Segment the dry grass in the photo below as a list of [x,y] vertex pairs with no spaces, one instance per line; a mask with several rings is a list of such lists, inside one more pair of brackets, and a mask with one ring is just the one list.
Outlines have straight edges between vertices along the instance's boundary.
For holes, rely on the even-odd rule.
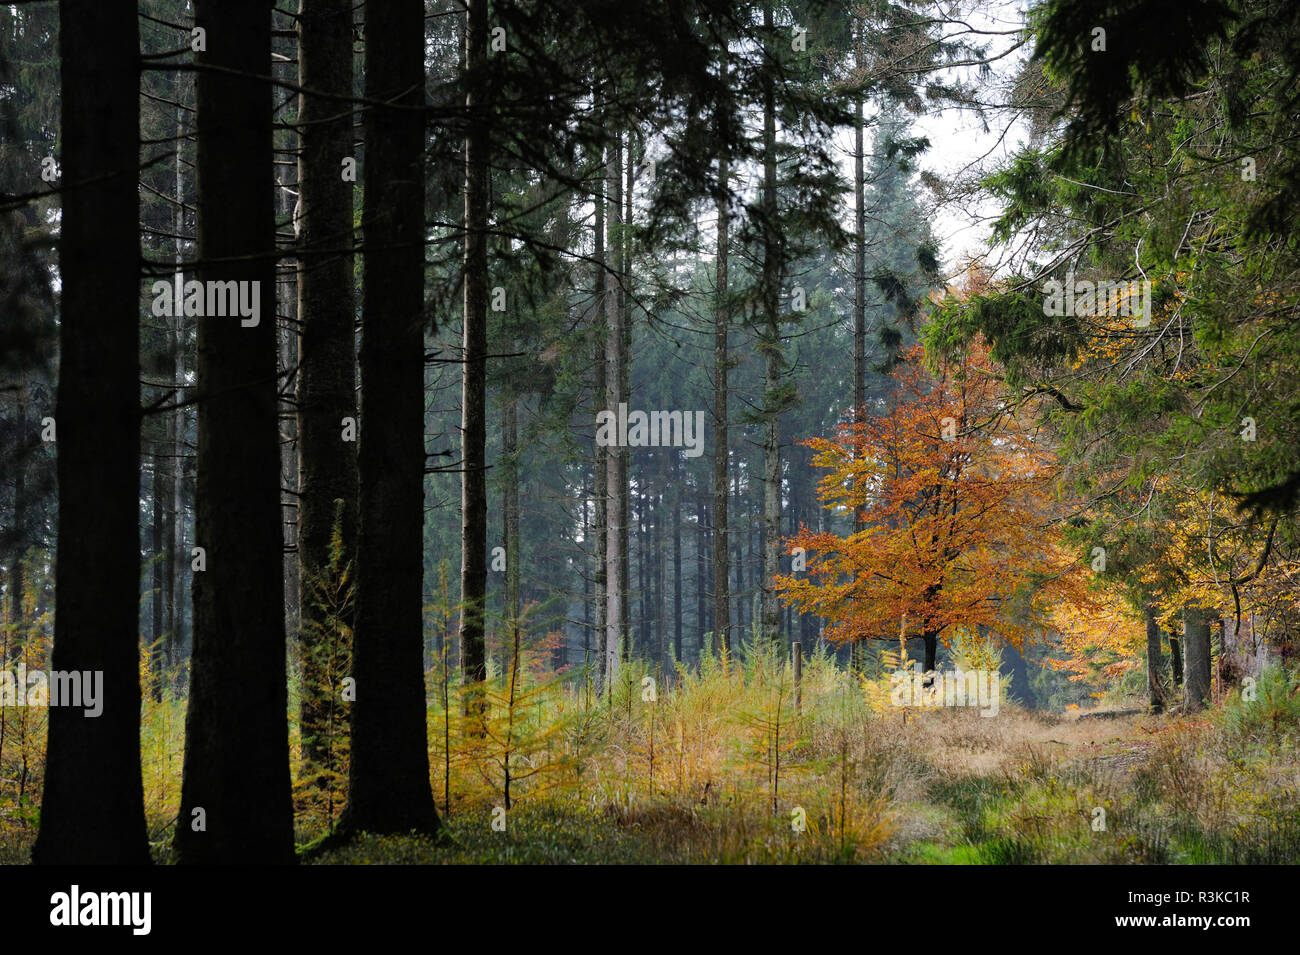
[[[453,693],[446,721],[435,672],[430,679],[431,786],[458,848],[450,850],[389,839],[364,839],[320,861],[774,863],[817,862],[1148,862],[1297,861],[1300,833],[1300,770],[1294,714],[1230,709],[1211,720],[1127,715],[1105,720],[1043,715],[1004,702],[992,718],[967,708],[906,709],[879,704],[880,698],[825,658],[806,661],[801,709],[795,711],[789,666],[769,655],[751,653],[745,661],[708,659],[699,670],[652,674],[632,663],[606,700],[588,692],[585,681],[528,668],[514,699],[495,692],[484,738],[463,722]],[[183,737],[183,701],[148,702],[143,713],[146,808],[152,837],[163,861],[178,805]],[[296,805],[299,841],[305,843],[326,832],[345,795],[299,787]],[[35,808],[24,818],[0,797],[0,852],[4,861],[24,861],[35,833]],[[491,827],[492,810],[504,807],[506,766],[511,774],[511,802],[505,831]]]

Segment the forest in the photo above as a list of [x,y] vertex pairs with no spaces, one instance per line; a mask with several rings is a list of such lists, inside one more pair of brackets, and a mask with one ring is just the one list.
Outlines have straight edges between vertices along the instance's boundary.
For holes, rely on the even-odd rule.
[[701,864],[1297,864],[1300,848],[1300,5],[1274,0],[19,0],[0,4],[0,862],[8,865]]

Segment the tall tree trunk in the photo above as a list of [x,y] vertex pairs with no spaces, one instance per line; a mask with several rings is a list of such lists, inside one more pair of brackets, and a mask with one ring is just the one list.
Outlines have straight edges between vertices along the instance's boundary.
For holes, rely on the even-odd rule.
[[[591,664],[592,636],[592,601],[593,577],[588,575],[584,569],[582,573],[583,588],[583,664],[586,668]],[[594,535],[594,523],[588,503],[592,495],[592,489],[584,478],[583,489],[583,538],[584,544],[590,543]]]
[[[779,391],[781,383],[781,336],[779,307],[780,281],[782,268],[780,248],[781,238],[777,230],[777,193],[775,94],[773,77],[765,73],[763,96],[764,131],[763,136],[763,261],[762,294],[764,374],[763,445],[763,545],[760,613],[763,638],[775,644],[780,642],[780,614],[774,580],[780,571],[779,560],[781,504],[780,413],[782,402]],[[764,27],[770,43],[773,27],[771,2],[764,5]]]
[[371,105],[365,115],[361,376],[361,429],[358,456],[360,498],[353,670],[356,698],[352,705],[349,799],[340,827],[346,832],[434,832],[439,826],[430,786],[423,670],[424,376],[424,118],[424,4],[419,0],[392,0],[367,7],[365,61],[366,99],[393,104],[391,110]]
[[[698,639],[697,656],[704,650],[704,634],[712,630],[708,623],[707,602],[708,572],[707,552],[709,544],[705,506],[705,492],[702,485],[697,485],[695,497],[696,530],[696,614]],[[716,652],[720,645],[716,630],[713,630],[712,651]]]
[[665,479],[657,496],[655,511],[653,546],[654,567],[653,582],[655,589],[653,607],[655,612],[654,631],[654,664],[658,666],[668,661],[670,605],[668,573],[668,545],[664,522],[665,515],[671,514],[669,498],[662,489],[666,484],[666,468],[661,463],[660,476]]
[[[638,494],[639,505],[640,589],[639,599],[641,610],[640,633],[640,654],[652,667],[657,658],[658,644],[657,608],[655,591],[658,572],[657,548],[658,538],[652,516],[657,506],[655,492],[647,489]],[[647,482],[655,481],[657,467],[653,466],[646,469],[649,475]]]
[[65,0],[60,6],[63,201],[59,261],[62,295],[57,403],[59,501],[54,670],[103,674],[98,696],[103,711],[92,717],[79,706],[50,707],[41,823],[32,858],[39,864],[147,864],[150,860],[143,806],[138,651],[140,424],[139,408],[138,159],[139,124],[138,31],[135,4],[120,0]]
[[[865,266],[866,235],[864,154],[864,97],[859,93],[855,98],[854,131],[854,290],[853,335],[853,420],[861,424],[865,412],[866,390],[865,343],[866,339],[865,300],[866,281]],[[855,68],[860,71],[862,67],[862,25],[860,19],[855,26]],[[855,512],[855,529],[859,529],[865,515],[863,508]]]
[[673,551],[673,609],[672,618],[674,659],[679,663],[683,658],[682,638],[683,634],[682,618],[683,608],[682,553],[682,485],[681,462],[678,453],[672,452],[673,476],[671,486],[671,512]]
[[[24,448],[16,455],[12,465],[15,473],[12,515],[12,525],[14,536],[13,549],[8,558],[7,612],[3,617],[4,626],[0,625],[0,669],[9,669],[12,633],[15,638],[24,631],[19,628],[23,610],[23,575],[22,568],[25,550],[26,526],[25,472],[27,456]],[[15,395],[17,434],[28,435],[25,383],[20,381]],[[5,707],[0,706],[0,766],[4,765],[4,750],[7,728],[7,715]],[[4,613],[6,608],[0,608],[0,613]]]
[[[487,570],[486,415],[486,379],[488,276],[487,237],[490,177],[486,79],[488,0],[468,0],[465,55],[467,75],[466,109],[469,122],[465,141],[464,206],[465,236],[462,391],[462,534],[461,601],[462,676],[467,684],[480,684],[486,680],[485,613]],[[474,692],[467,697],[467,708],[472,711],[482,708],[481,696]]]
[[635,659],[638,645],[644,645],[645,599],[646,592],[645,579],[646,553],[645,528],[643,519],[644,507],[644,491],[639,489],[635,494],[629,493],[631,516],[630,526],[634,529],[639,559],[636,566],[638,587],[634,594],[629,587],[625,592],[625,603],[630,604],[638,600],[641,605],[636,616],[635,625],[643,628],[639,638],[635,628],[626,632],[624,654],[627,659]]
[[521,612],[520,591],[520,514],[518,465],[516,458],[518,451],[518,419],[517,400],[508,388],[503,398],[502,430],[503,434],[503,511],[504,541],[506,556],[505,607],[507,633],[513,630]]
[[[185,621],[185,605],[182,596],[186,590],[186,574],[190,564],[185,546],[186,513],[185,496],[185,473],[187,417],[183,408],[178,408],[172,417],[173,461],[171,473],[171,506],[169,510],[169,526],[171,533],[169,552],[170,571],[167,575],[168,597],[168,648],[169,684],[176,690],[179,678],[175,670],[181,665],[186,644],[184,631]],[[177,316],[178,329],[177,358],[175,364],[174,379],[179,382],[184,382],[183,331],[183,316]],[[182,392],[176,394],[181,398]]]
[[[280,482],[283,518],[283,567],[285,632],[293,643],[300,631],[299,603],[301,599],[299,547],[299,453],[296,399],[287,384],[297,379],[299,309],[297,289],[297,264],[292,268],[277,268],[276,303],[278,366],[278,381],[286,384],[280,391],[279,413],[280,441]],[[276,167],[277,222],[293,223],[295,210],[301,208],[301,192],[295,198],[293,186],[298,177],[297,168],[279,160]],[[295,58],[297,50],[286,45],[285,38],[277,36],[288,22],[277,8],[273,17],[273,52],[287,57],[275,47],[291,49]],[[300,154],[291,130],[276,130],[275,147],[277,157],[281,152]],[[297,75],[289,71],[290,64],[275,62],[272,75],[289,82],[297,80]],[[293,239],[280,243],[280,254],[289,259],[296,256]],[[278,109],[273,120],[278,124],[282,119]]]
[[[866,240],[865,217],[864,138],[863,97],[857,96],[855,103],[854,195],[855,199],[853,343],[853,420],[860,425],[865,412],[866,390],[865,345],[866,333],[865,310],[865,252]],[[864,518],[863,508],[855,510],[855,530]]]
[[166,520],[164,496],[167,490],[161,455],[154,451],[151,473],[150,497],[152,506],[150,579],[151,583],[150,673],[150,691],[155,702],[161,702],[166,678],[164,647],[165,636],[164,629],[166,616],[164,602],[167,549],[164,532]]
[[[619,338],[619,393],[621,402],[630,403],[631,339],[630,305],[632,291],[631,260],[632,249],[628,233],[632,223],[633,178],[635,165],[633,158],[633,135],[628,133],[625,158],[619,157],[625,171],[626,187],[622,193],[623,215],[619,223],[619,241],[616,247],[619,284],[617,291],[617,305],[620,318],[621,334]],[[620,556],[619,585],[624,597],[621,604],[622,616],[619,628],[623,638],[622,654],[626,660],[630,655],[630,647],[626,644],[631,637],[630,567],[631,563],[630,538],[630,448],[623,446],[618,449],[619,461],[620,535]]]
[[[185,379],[185,318],[182,309],[175,309],[174,324],[173,383],[177,390],[176,406],[171,415],[171,433],[173,450],[170,527],[171,531],[169,587],[168,662],[170,670],[179,667],[181,660],[184,613],[180,594],[185,591],[185,572],[189,565],[184,544],[185,538],[184,465],[186,449],[186,411],[181,401]],[[184,120],[182,74],[178,73],[175,81],[177,142],[174,169],[174,181],[176,205],[174,229],[176,234],[174,254],[177,278],[181,275],[184,256],[185,217],[183,180]],[[185,0],[177,0],[177,22],[185,22]]]
[[[594,569],[594,630],[600,655],[596,668],[603,685],[609,680],[606,655],[603,650],[607,635],[607,585],[608,501],[607,475],[609,451],[603,444],[593,441],[593,485],[594,519],[593,559]],[[593,404],[597,410],[604,404],[608,409],[606,350],[608,346],[608,334],[605,299],[607,295],[605,228],[605,175],[603,159],[598,150],[598,165],[602,171],[597,180],[598,189],[595,197],[593,323],[595,329]]]
[[198,321],[199,434],[195,545],[204,549],[205,568],[194,573],[194,641],[181,804],[175,843],[182,863],[292,863],[294,850],[286,712],[284,585],[275,303],[275,229],[271,125],[272,91],[265,79],[271,64],[271,3],[266,0],[195,0],[195,23],[206,30],[207,50],[196,57],[205,70],[197,75],[198,258],[200,282],[239,282],[259,302],[258,324],[245,328],[242,318],[205,316]]
[[1197,711],[1203,709],[1210,699],[1211,687],[1210,621],[1205,610],[1195,605],[1187,605],[1183,612],[1183,634],[1185,658],[1185,711]]
[[300,325],[297,386],[298,480],[299,635],[302,663],[300,716],[303,760],[333,772],[342,771],[337,747],[320,738],[339,702],[336,674],[332,687],[328,658],[349,648],[327,646],[353,620],[331,621],[316,591],[328,582],[335,519],[341,521],[342,566],[355,562],[358,482],[356,451],[356,346],[354,330],[353,184],[342,177],[343,160],[353,156],[352,112],[346,103],[353,93],[352,0],[299,0],[298,49],[301,92],[298,119],[300,130],[298,234],[298,306]]
[[[853,353],[853,421],[860,426],[865,414],[866,388],[865,347],[866,333],[865,310],[865,243],[864,120],[864,104],[862,95],[855,97],[854,142],[854,195],[855,199],[854,262]],[[851,645],[850,655],[853,669],[862,673],[866,662],[866,644],[861,640]],[[866,526],[866,510],[863,506],[854,509],[854,532],[861,532]],[[861,37],[858,36],[857,61],[860,68]]]
[[[806,483],[806,493],[803,499],[803,508],[800,520],[810,526],[817,524],[817,511],[824,511],[815,498],[815,489],[808,471],[804,469],[804,479]],[[812,653],[816,644],[817,634],[816,619],[812,613],[804,612],[799,615],[799,623],[800,637],[805,656]],[[804,460],[808,461],[808,455],[804,454]]]
[[1169,636],[1171,663],[1171,671],[1172,681],[1175,688],[1182,687],[1184,670],[1183,665],[1182,642],[1178,637],[1176,631],[1171,629]]
[[736,624],[743,636],[747,618],[743,549],[748,543],[752,557],[752,520],[746,520],[748,510],[740,494],[739,468],[733,475],[732,489],[733,499],[741,513],[741,520],[738,526],[744,529],[743,534],[730,534],[733,544],[731,563],[734,568],[734,579],[732,593],[736,598]]
[[[28,539],[27,525],[26,468],[31,449],[25,448],[17,456],[14,462],[13,529],[13,551],[9,558],[9,578],[8,585],[9,607],[9,622],[15,634],[22,632],[18,629],[23,610],[24,568]],[[17,433],[25,436],[28,432],[28,422],[26,384],[19,385],[16,395],[17,412],[16,417]],[[0,658],[0,666],[7,666],[7,658]]]
[[[710,492],[702,479],[696,486],[696,497],[700,513],[700,519],[703,525],[702,549],[700,555],[703,565],[701,581],[703,588],[708,588],[713,577],[712,556],[710,501]],[[712,602],[707,599],[707,591],[702,588],[700,598],[703,631],[715,632]]]
[[[668,580],[666,576],[668,565],[663,521],[667,500],[662,489],[667,481],[659,484],[659,492],[654,497],[654,532],[650,549],[653,571],[650,575],[650,585],[654,587],[654,592],[650,596],[650,608],[654,616],[651,632],[653,636],[653,666],[658,667],[666,661],[668,656]],[[667,478],[667,469],[663,462],[663,453],[660,451],[659,478]]]
[[[923,672],[928,675],[936,672],[937,662],[938,634],[931,632],[927,632],[923,634],[924,652],[924,665]],[[930,685],[931,679],[927,676],[926,685]]]
[[1146,661],[1149,707],[1151,713],[1161,713],[1164,708],[1164,692],[1161,680],[1162,663],[1161,642],[1161,633],[1154,607],[1149,605],[1144,608],[1146,632]]
[[715,272],[714,352],[713,359],[714,397],[712,542],[713,546],[713,614],[716,645],[727,651],[731,650],[731,636],[728,551],[729,535],[728,519],[729,513],[729,459],[728,397],[729,353],[728,250],[730,217],[727,190],[729,163],[724,155],[719,160],[719,179],[721,195],[717,203],[717,246]]
[[176,560],[176,525],[181,518],[174,504],[176,473],[180,466],[180,458],[175,454],[174,419],[170,414],[166,417],[164,454],[168,463],[161,469],[162,484],[157,493],[161,496],[160,515],[162,520],[158,553],[161,619],[160,630],[161,677],[158,691],[165,695],[169,690],[173,672],[177,663],[175,626],[177,597]]
[[[607,533],[605,563],[607,606],[604,654],[607,692],[611,693],[620,668],[626,612],[627,564],[626,560],[627,512],[626,449],[615,444],[606,451],[605,491],[607,503]],[[615,287],[606,291],[606,408],[617,415],[623,395],[624,328],[619,289]],[[616,275],[621,275],[622,175],[622,139],[617,137],[606,167],[608,197],[607,220],[608,236],[606,249]]]

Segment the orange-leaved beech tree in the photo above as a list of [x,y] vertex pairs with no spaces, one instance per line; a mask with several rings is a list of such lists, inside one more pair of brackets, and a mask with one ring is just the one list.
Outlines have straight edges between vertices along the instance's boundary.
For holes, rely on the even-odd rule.
[[819,482],[819,497],[825,506],[848,517],[860,508],[865,516],[861,529],[842,535],[803,528],[786,542],[788,551],[804,550],[806,570],[777,578],[784,602],[829,619],[828,638],[836,642],[919,637],[925,642],[925,671],[934,670],[939,642],[982,627],[1016,649],[1046,625],[1048,606],[1057,600],[1085,600],[1082,565],[1056,541],[1050,492],[1055,470],[1054,457],[1024,416],[1004,400],[986,348],[977,342],[961,354],[926,362],[920,345],[910,350],[894,372],[894,395],[880,412],[841,424],[833,438],[813,438],[803,443],[815,450],[814,463],[828,472]]

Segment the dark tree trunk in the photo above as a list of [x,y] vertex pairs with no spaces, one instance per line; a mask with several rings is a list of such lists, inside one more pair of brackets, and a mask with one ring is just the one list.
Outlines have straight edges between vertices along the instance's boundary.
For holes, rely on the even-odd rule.
[[[185,466],[187,417],[185,408],[179,399],[184,397],[185,367],[185,318],[182,310],[177,309],[174,319],[173,383],[177,389],[177,406],[171,414],[170,429],[173,453],[170,522],[170,571],[167,575],[169,620],[168,627],[168,650],[169,682],[175,681],[182,657],[184,612],[180,596],[185,590],[185,573],[189,564],[185,550]],[[177,143],[174,169],[175,199],[177,206],[175,213],[175,258],[177,276],[182,272],[185,227],[184,154],[184,110],[182,104],[183,85],[179,72],[175,82]],[[178,22],[184,18],[186,0],[178,0],[176,13]]]
[[[865,247],[866,243],[863,120],[863,100],[860,95],[855,101],[854,193],[855,197],[853,342],[853,415],[855,423],[862,423],[865,406],[866,383],[865,350],[866,329],[865,314]],[[859,524],[864,516],[861,508],[855,511],[855,525]]]
[[[762,552],[760,591],[761,634],[764,639],[776,644],[781,640],[779,604],[773,581],[779,573],[781,498],[780,416],[781,401],[779,397],[782,369],[779,302],[782,265],[780,247],[783,240],[778,231],[776,128],[774,79],[765,72],[763,98],[764,131],[763,136],[763,238],[762,313],[763,318],[762,349],[764,360]],[[764,35],[770,35],[773,27],[772,5],[764,4]]]
[[750,556],[752,556],[752,521],[743,520],[748,509],[740,494],[739,473],[733,476],[733,501],[741,512],[742,521],[739,526],[745,530],[742,534],[730,534],[733,545],[731,562],[734,569],[734,582],[731,593],[736,600],[736,608],[735,621],[742,634],[747,623],[748,603],[746,598],[743,553],[742,549],[748,543]]
[[[608,496],[606,482],[608,449],[593,440],[593,471],[594,533],[592,557],[594,572],[594,621],[595,647],[600,653],[600,659],[595,661],[595,670],[602,680],[607,676],[603,646],[606,638],[607,598]],[[593,404],[595,409],[608,408],[607,397],[606,343],[607,331],[604,299],[607,294],[604,177],[597,177],[598,192],[594,199],[595,212],[594,233],[594,361]]]
[[[607,502],[606,567],[606,588],[607,602],[604,669],[609,693],[617,677],[624,652],[622,645],[626,631],[628,570],[627,553],[628,492],[625,447],[611,446],[606,453],[605,493]],[[605,294],[606,316],[606,408],[617,415],[619,403],[623,400],[624,363],[625,359],[623,319],[619,288],[609,288]],[[606,248],[616,274],[621,276],[622,179],[621,175],[622,157],[621,139],[617,139],[605,168],[609,184],[607,227],[609,231]]]
[[[785,511],[786,529],[786,537],[793,537],[798,531],[798,521],[801,504],[800,491],[801,485],[798,478],[799,463],[798,450],[792,452],[791,464],[791,477],[788,490],[789,504]],[[795,620],[793,607],[785,605],[782,609],[784,631],[792,642],[796,639],[794,625]]]
[[[462,505],[461,627],[463,680],[472,685],[486,681],[485,612],[487,570],[486,419],[486,372],[488,283],[487,234],[490,178],[486,80],[488,29],[488,0],[468,0],[465,55],[467,75],[466,107],[469,124],[465,141],[464,206],[465,234],[462,393]],[[471,711],[481,706],[481,696],[469,695],[466,704]]]
[[504,398],[502,422],[503,446],[502,478],[504,483],[503,494],[503,539],[506,557],[505,608],[507,623],[507,631],[512,631],[521,611],[520,584],[520,517],[519,474],[516,458],[518,450],[518,420],[517,399],[508,391]]
[[[924,647],[924,666],[923,671],[927,674],[931,674],[936,670],[937,664],[937,649],[939,641],[937,633],[929,632],[923,635]],[[927,677],[927,686],[930,681]]]
[[697,498],[703,530],[701,558],[703,563],[703,569],[701,577],[701,613],[704,631],[715,632],[715,624],[712,601],[707,600],[707,589],[713,579],[711,529],[710,497],[702,480],[697,486]]
[[182,460],[176,451],[177,443],[173,432],[177,426],[173,416],[168,415],[166,436],[167,440],[166,453],[171,460],[164,470],[165,481],[163,506],[162,551],[160,556],[162,593],[161,606],[163,610],[163,674],[162,689],[164,693],[169,690],[175,669],[179,662],[178,633],[179,612],[177,595],[180,591],[177,555],[177,538],[178,524],[183,518],[176,503],[176,487]]
[[[853,420],[861,424],[865,412],[866,378],[865,344],[866,340],[865,301],[866,278],[865,269],[866,227],[864,158],[864,97],[860,94],[855,97],[854,131],[854,288],[853,329]],[[855,38],[855,66],[859,71],[862,67],[862,40],[860,20]],[[863,508],[855,511],[855,530],[859,529],[865,516]]]
[[1175,631],[1171,630],[1169,636],[1171,663],[1171,674],[1174,687],[1177,688],[1183,686],[1183,663],[1182,644]]
[[[20,634],[19,623],[22,617],[25,582],[23,570],[27,547],[26,465],[30,450],[25,448],[16,455],[12,465],[14,472],[13,517],[13,550],[9,558],[8,602],[9,622],[15,634]],[[28,424],[26,386],[22,384],[17,393],[17,409],[16,422],[19,435],[28,434]],[[0,666],[7,666],[7,658],[0,658]]]
[[1164,708],[1165,694],[1161,679],[1162,663],[1161,642],[1161,634],[1154,607],[1148,605],[1144,609],[1147,642],[1146,647],[1146,664],[1148,688],[1149,708],[1152,713],[1161,713]]
[[[700,642],[697,650],[702,651],[704,647],[704,634],[711,631],[707,617],[707,559],[708,535],[704,492],[702,487],[698,487],[696,496],[696,590],[697,600],[696,613],[698,638]],[[716,653],[721,645],[719,636],[714,629],[711,650]]]
[[[652,498],[654,517],[650,546],[651,568],[649,576],[651,589],[650,600],[650,611],[653,621],[650,625],[651,643],[651,664],[656,667],[668,657],[668,582],[666,576],[667,565],[663,526],[664,505],[666,501],[662,489]],[[660,462],[659,477],[664,478],[664,468]],[[660,482],[660,489],[665,486]]]
[[1211,691],[1210,623],[1206,611],[1201,607],[1190,605],[1184,608],[1183,627],[1186,660],[1185,681],[1185,710],[1196,711],[1204,708],[1210,699]]
[[298,119],[300,130],[297,291],[300,326],[297,385],[298,481],[299,634],[302,660],[301,720],[303,760],[334,772],[343,770],[337,749],[320,736],[340,702],[337,673],[331,677],[327,664],[334,654],[346,655],[348,648],[327,646],[352,619],[331,622],[315,591],[328,583],[335,519],[341,521],[342,566],[355,562],[358,482],[354,426],[345,436],[345,418],[356,422],[356,356],[352,250],[354,184],[342,178],[342,160],[353,156],[352,112],[345,101],[353,94],[353,0],[300,0],[298,50],[301,87]]
[[[282,571],[284,604],[285,632],[290,642],[295,643],[301,628],[300,606],[301,597],[298,529],[299,455],[296,399],[287,389],[279,389],[280,465],[280,483],[283,514]],[[296,269],[277,269],[276,299],[278,382],[288,382],[296,379],[298,364],[298,306]],[[292,223],[295,209],[292,187],[297,179],[297,169],[280,162],[275,168],[277,205],[275,221]],[[296,44],[290,47],[285,37],[274,37],[288,22],[277,8],[273,21],[273,55],[289,56],[281,50],[291,50],[293,57],[297,55]],[[273,141],[277,156],[281,151],[296,150],[298,144],[289,130],[277,130]],[[290,73],[287,65],[275,61],[272,75],[290,81],[296,79],[296,72]],[[292,242],[281,240],[279,246],[281,255],[290,259],[294,254]]]
[[638,577],[640,612],[640,632],[639,647],[641,653],[653,658],[654,650],[651,631],[653,611],[651,590],[653,585],[654,561],[654,549],[651,539],[650,511],[653,498],[647,488],[637,493],[637,502],[638,546],[640,551],[638,565]]
[[[620,283],[617,293],[621,327],[619,371],[619,392],[621,402],[630,402],[630,383],[632,330],[630,316],[630,304],[632,300],[632,248],[629,230],[633,222],[633,187],[635,164],[633,157],[633,136],[630,132],[627,136],[626,158],[623,163],[626,186],[622,193],[623,211],[621,222],[621,240],[618,245],[618,264]],[[619,574],[620,586],[625,595],[629,593],[630,557],[629,533],[630,483],[629,474],[630,448],[619,447],[621,530],[622,540],[620,546],[621,565]],[[630,600],[625,598],[622,603],[621,631],[626,641],[630,636]],[[623,652],[626,658],[630,650],[625,646]]]
[[365,121],[362,342],[360,351],[362,420],[358,456],[360,508],[353,672],[357,700],[352,704],[349,797],[341,826],[345,832],[435,832],[439,825],[430,785],[423,672],[424,374],[424,191],[423,150],[424,6],[421,0],[393,0],[367,7],[365,69],[367,100],[394,104],[392,109],[369,107]]
[[673,544],[673,611],[672,616],[674,657],[677,662],[681,662],[683,649],[682,645],[683,631],[682,621],[683,605],[681,514],[682,482],[680,457],[673,451],[673,474],[671,500],[671,513]]
[[143,806],[138,655],[139,523],[139,464],[138,103],[138,30],[135,4],[119,0],[66,0],[60,6],[63,198],[59,263],[62,286],[59,376],[56,407],[59,499],[54,670],[102,674],[99,715],[91,718],[81,706],[51,706],[40,827],[32,858],[39,864],[147,864],[150,860]]
[[181,806],[175,843],[182,863],[290,863],[294,858],[286,711],[283,538],[280,493],[276,323],[274,313],[275,267],[270,86],[262,79],[270,70],[271,4],[265,0],[195,0],[196,24],[207,31],[207,51],[198,55],[199,63],[216,69],[197,74],[198,257],[207,264],[199,273],[200,281],[247,283],[260,305],[258,324],[245,328],[242,318],[205,316],[198,321],[199,434],[195,545],[204,549],[206,569],[194,573],[194,639]]
[[[641,519],[641,490],[634,494],[629,490],[629,569],[635,572],[635,580],[639,586],[634,593],[630,586],[624,590],[624,601],[628,608],[627,612],[630,616],[629,629],[624,631],[624,659],[634,659],[640,642],[636,628],[644,624],[644,598],[645,594],[644,577],[645,556],[644,529]],[[631,547],[634,540],[638,548],[638,562],[632,562]],[[633,604],[639,601],[641,605],[633,615]]]
[[[798,627],[805,657],[813,652],[816,644],[816,629],[814,616],[809,612],[800,613]],[[803,509],[800,520],[805,524],[811,526],[816,524],[817,511],[822,510],[815,498],[815,489],[812,485],[811,478],[807,478],[807,492],[803,500]],[[806,464],[809,456],[805,454],[804,459]]]
[[762,633],[762,616],[763,530],[764,489],[762,485],[761,474],[762,461],[760,457],[759,468],[753,473],[760,474],[760,479],[748,488],[750,492],[746,498],[745,505],[750,514],[747,524],[749,529],[743,581],[746,630],[752,635]]
[[161,456],[155,452],[152,463],[150,496],[152,505],[151,538],[151,620],[149,653],[151,677],[151,695],[156,703],[162,700],[166,674],[164,648],[165,635],[164,630],[166,615],[163,598],[165,589],[164,579],[167,574],[167,546],[165,542],[165,505],[164,498],[167,488]]
[[[649,633],[651,644],[652,662],[658,663],[667,653],[667,594],[665,573],[667,552],[664,531],[665,497],[662,489],[665,485],[659,484],[660,490],[647,496],[647,538],[649,542],[649,568],[647,574],[647,583],[651,592],[648,596],[648,607],[651,620]],[[662,456],[660,452],[661,459],[658,476],[663,477]]]
[[[863,96],[855,97],[854,143],[854,194],[855,198],[853,344],[853,421],[859,425],[863,422],[865,413],[866,375],[865,342],[866,338],[865,307],[865,246],[866,240],[865,225],[864,138]],[[859,641],[852,645],[850,652],[853,670],[863,672],[866,661],[866,643]],[[866,526],[866,509],[864,505],[854,509],[854,531],[859,534]],[[860,35],[857,51],[860,66]]]
[[713,375],[714,379],[713,484],[712,532],[713,542],[713,609],[715,645],[727,650],[731,649],[731,636],[728,547],[729,537],[728,517],[729,513],[729,430],[728,426],[729,326],[728,278],[729,208],[726,192],[730,165],[725,156],[719,159],[719,177],[722,194],[717,203],[718,230],[715,275],[715,295]]
[[[583,586],[583,667],[589,666],[592,646],[592,578],[584,570],[582,574]],[[590,498],[591,490],[584,479],[583,492],[583,537],[584,543],[589,543],[592,539],[594,532],[593,523],[589,516],[589,508],[587,503]]]
[[[655,635],[655,655],[654,662],[656,666],[667,661],[669,656],[670,612],[669,582],[667,578],[668,570],[668,542],[664,524],[666,515],[671,514],[669,498],[662,489],[657,496],[654,526],[654,568],[653,583],[656,591],[652,605],[655,613],[654,631]],[[665,480],[661,487],[666,486],[666,467],[661,466],[660,475]]]

